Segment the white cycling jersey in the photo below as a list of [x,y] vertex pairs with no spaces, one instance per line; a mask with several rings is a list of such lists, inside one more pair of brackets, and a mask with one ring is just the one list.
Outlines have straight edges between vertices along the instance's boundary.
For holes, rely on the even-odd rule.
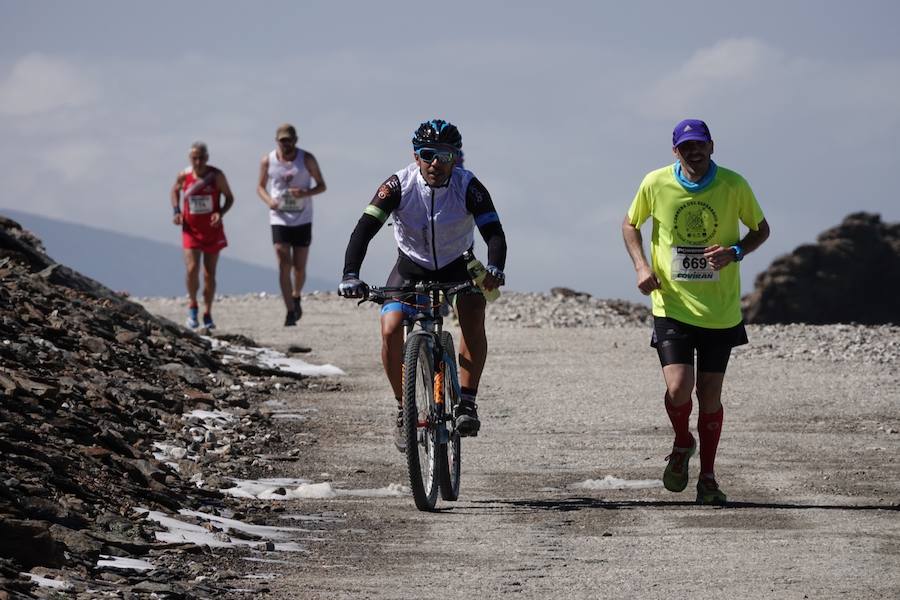
[[417,164],[413,163],[395,174],[399,179],[401,194],[399,206],[391,212],[394,223],[394,235],[400,251],[427,270],[436,270],[459,258],[474,242],[474,219],[466,205],[466,194],[468,186],[474,176],[470,171],[455,167],[446,186],[435,188],[428,186],[421,174]]

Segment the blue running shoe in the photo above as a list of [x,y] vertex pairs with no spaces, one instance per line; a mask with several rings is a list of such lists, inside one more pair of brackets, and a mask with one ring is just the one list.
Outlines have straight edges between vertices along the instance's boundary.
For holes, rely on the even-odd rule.
[[210,330],[215,328],[215,325],[210,314],[205,312],[203,315],[203,328]]
[[198,307],[189,307],[188,312],[188,316],[186,321],[186,325],[188,328],[195,329],[199,327],[198,316]]

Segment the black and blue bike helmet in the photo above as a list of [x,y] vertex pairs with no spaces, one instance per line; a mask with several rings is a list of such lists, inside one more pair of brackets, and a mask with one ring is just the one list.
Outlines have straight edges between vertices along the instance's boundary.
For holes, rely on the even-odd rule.
[[462,138],[460,133],[456,126],[443,120],[436,119],[421,123],[415,132],[412,140],[413,148],[417,151],[421,148],[431,146],[439,145],[452,147],[458,150],[462,149]]

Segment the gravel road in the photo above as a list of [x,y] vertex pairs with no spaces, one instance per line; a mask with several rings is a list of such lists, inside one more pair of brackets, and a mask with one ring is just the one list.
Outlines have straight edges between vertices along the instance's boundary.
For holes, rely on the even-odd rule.
[[[273,574],[266,598],[579,598],[897,599],[900,594],[900,328],[893,327],[819,326],[749,327],[751,345],[735,352],[724,387],[725,422],[717,465],[718,478],[730,501],[728,508],[696,507],[692,490],[700,463],[691,461],[692,481],[685,493],[664,491],[660,481],[672,438],[662,403],[663,384],[647,326],[579,301],[509,293],[488,314],[490,352],[479,395],[482,433],[464,443],[462,493],[457,503],[438,502],[438,513],[417,512],[410,497],[344,497],[287,501],[274,510],[336,515],[335,523],[307,540],[308,553],[265,567]],[[248,296],[223,298],[214,308],[219,330],[246,335],[263,345],[284,349],[293,344],[311,347],[304,361],[336,364],[346,372],[338,392],[313,389],[288,399],[297,410],[314,409],[302,426],[317,442],[304,447],[302,460],[277,467],[280,476],[330,481],[335,488],[376,489],[407,482],[403,459],[389,440],[394,404],[381,368],[377,313],[373,305],[361,306],[326,293],[304,297],[304,316],[298,328],[284,328],[280,299]],[[148,310],[182,322],[183,299],[143,299]],[[573,318],[570,312],[584,309],[591,314]]]

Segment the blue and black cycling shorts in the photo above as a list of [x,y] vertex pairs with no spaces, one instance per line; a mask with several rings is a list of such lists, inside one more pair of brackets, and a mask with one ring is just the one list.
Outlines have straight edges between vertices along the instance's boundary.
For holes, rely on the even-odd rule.
[[[401,252],[387,280],[386,287],[408,287],[424,281],[442,283],[457,283],[466,281],[470,279],[466,266],[465,260],[461,257],[437,270],[429,270],[417,264]],[[385,302],[381,310],[381,314],[398,311],[402,311],[406,316],[413,316],[419,311],[415,305],[424,305],[431,301],[427,295],[419,295],[415,298],[398,298],[394,301]],[[462,292],[481,295],[479,290],[475,289],[471,292]]]

